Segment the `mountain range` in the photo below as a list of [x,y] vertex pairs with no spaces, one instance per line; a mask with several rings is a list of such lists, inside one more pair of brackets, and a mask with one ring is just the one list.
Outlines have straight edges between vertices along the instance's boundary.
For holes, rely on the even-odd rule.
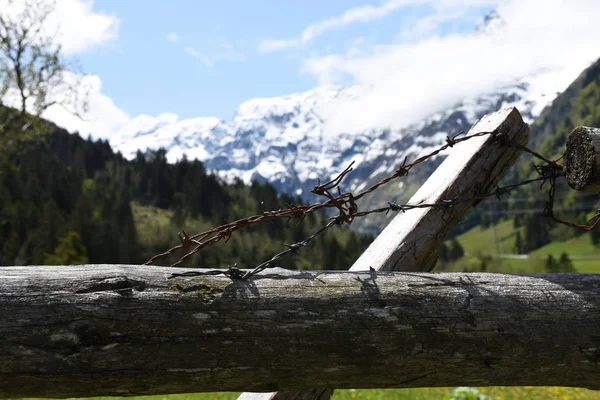
[[[157,117],[142,115],[135,118],[110,139],[110,144],[128,158],[133,158],[138,150],[165,148],[169,159],[172,163],[184,155],[190,159],[197,158],[203,162],[206,168],[229,182],[239,179],[247,183],[254,180],[271,182],[279,192],[300,196],[306,201],[315,201],[310,191],[318,179],[325,181],[338,174],[354,161],[354,170],[344,186],[343,190],[358,191],[390,174],[399,167],[405,158],[411,159],[432,150],[444,142],[446,137],[468,130],[478,118],[503,107],[516,106],[528,122],[532,122],[555,97],[556,92],[544,93],[530,90],[538,75],[475,98],[465,99],[450,108],[436,112],[418,123],[395,129],[373,129],[361,132],[330,134],[326,129],[326,122],[321,116],[321,110],[336,101],[354,96],[355,87],[319,87],[309,91],[280,97],[253,99],[242,103],[231,122],[211,117],[204,117],[180,120],[174,115],[164,114]],[[393,189],[379,192],[369,199],[368,203],[377,204],[390,200],[403,200],[410,196],[435,164],[435,162],[395,185]]]

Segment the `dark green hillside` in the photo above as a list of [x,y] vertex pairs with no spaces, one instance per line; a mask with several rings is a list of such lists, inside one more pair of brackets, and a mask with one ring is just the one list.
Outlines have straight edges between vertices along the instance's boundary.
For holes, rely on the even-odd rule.
[[[600,229],[590,232],[573,229],[551,221],[541,215],[547,200],[547,185],[540,191],[540,185],[531,185],[501,199],[488,199],[470,212],[453,233],[469,255],[455,264],[470,264],[469,270],[477,270],[482,264],[493,270],[526,272],[534,263],[537,272],[544,270],[545,263],[552,264],[546,258],[550,256],[557,259],[564,253],[575,258],[575,265],[587,271],[600,270]],[[531,127],[529,147],[548,158],[557,159],[562,156],[568,134],[578,125],[600,127],[600,59],[587,69],[547,107]],[[600,194],[592,192],[578,192],[569,188],[563,179],[559,179],[556,192],[554,211],[559,218],[583,224],[593,215],[600,205]],[[503,180],[503,184],[518,182],[536,176],[534,165],[542,163],[528,154],[524,154]],[[536,261],[506,258],[506,254],[533,254]],[[494,261],[495,253],[502,255],[503,259]],[[447,243],[448,249],[452,248],[452,243]]]
[[[257,183],[247,186],[240,182],[227,186],[205,171],[202,162],[183,160],[175,164],[167,164],[165,150],[138,154],[134,160],[128,161],[113,151],[107,142],[87,140],[56,128],[42,143],[30,146],[12,157],[12,164],[4,164],[0,173],[0,265],[15,265],[81,263],[143,263],[152,256],[177,244],[177,232],[183,227],[191,234],[243,217],[282,207],[287,203],[295,203],[296,199],[278,195],[271,186]],[[187,264],[207,267],[222,267],[237,263],[239,267],[251,267],[283,249],[283,244],[301,241],[327,222],[322,216],[310,215],[302,223],[278,221],[257,225],[234,234],[228,243],[221,243],[200,253]],[[299,256],[287,257],[281,265],[290,268],[333,269],[347,268],[371,239],[359,236],[347,229],[335,229],[318,239]]]
[[547,154],[562,152],[566,137],[573,127],[580,125],[593,126],[599,126],[600,122],[600,59],[587,69],[561,94],[556,98],[550,106],[546,108],[532,126],[530,145]]
[[[577,79],[544,110],[536,122],[531,126],[530,147],[549,158],[556,159],[562,156],[568,134],[577,126],[585,126],[600,127],[600,59],[586,69]],[[517,228],[522,225],[525,229],[524,240],[524,251],[529,252],[556,240],[566,240],[580,235],[584,235],[597,243],[594,233],[586,233],[565,227],[536,216],[540,214],[539,209],[543,209],[547,197],[539,191],[539,187],[529,187],[520,198],[509,202],[508,213]],[[557,186],[555,212],[560,218],[584,224],[598,208],[600,197],[597,193],[579,192],[570,189],[563,179],[560,179]],[[516,169],[515,178],[522,179],[534,175],[533,164],[539,163],[526,154]],[[523,210],[536,210],[531,212],[523,212]]]

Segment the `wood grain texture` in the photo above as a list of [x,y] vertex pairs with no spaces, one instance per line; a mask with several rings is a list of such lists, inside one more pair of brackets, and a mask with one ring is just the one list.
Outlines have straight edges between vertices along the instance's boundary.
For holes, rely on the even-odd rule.
[[[446,208],[432,208],[414,209],[397,215],[353,265],[350,271],[365,271],[371,269],[386,271],[430,271],[434,267],[437,260],[437,252],[447,235],[474,203],[470,202]],[[437,203],[446,199],[469,198],[479,196],[492,190],[520,155],[521,151],[500,142],[489,135],[471,139],[455,145],[450,154],[410,200],[409,204]],[[497,131],[507,139],[523,145],[527,143],[530,127],[524,122],[517,108],[507,108],[485,116],[472,127],[468,134]],[[311,398],[307,393],[291,392],[281,399]],[[269,400],[271,393],[264,396],[254,394],[252,400]],[[324,400],[324,397],[312,397],[312,399]]]
[[[372,268],[376,270],[399,271],[430,271],[437,260],[437,251],[448,234],[472,206],[474,201],[448,207],[442,207],[415,209],[397,215],[352,266],[351,270],[368,270]],[[522,151],[493,139],[491,135],[474,138],[454,146],[449,155],[411,199],[408,204],[438,203],[444,200],[470,198],[482,195],[492,190],[520,155]],[[529,128],[516,108],[507,108],[486,116],[473,126],[469,134],[491,131],[498,131],[507,139],[523,145],[527,143]]]
[[566,180],[570,187],[576,190],[587,191],[600,191],[600,128],[596,128],[579,126],[570,133],[566,143],[566,149],[564,155],[564,168]]
[[[247,390],[281,395],[286,390],[305,388],[381,388],[474,385],[557,385],[599,388],[600,377],[600,275],[568,274],[546,275],[466,274],[416,274],[397,272],[304,272],[273,269],[248,281],[232,281],[226,277],[208,276],[166,279],[175,269],[151,266],[88,265],[47,267],[5,267],[0,278],[0,396],[4,398],[109,396]],[[324,396],[328,389],[312,390],[314,396]]]

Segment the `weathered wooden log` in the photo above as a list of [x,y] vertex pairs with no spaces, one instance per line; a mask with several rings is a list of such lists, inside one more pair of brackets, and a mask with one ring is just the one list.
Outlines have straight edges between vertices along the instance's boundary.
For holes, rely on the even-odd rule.
[[357,388],[388,388],[470,385],[558,385],[600,388],[600,275],[417,274],[394,272],[335,272],[270,270],[245,282],[216,275],[167,279],[175,269],[151,266],[86,265],[47,267],[3,267],[0,279],[0,396],[4,398],[29,397],[74,397],[247,390],[269,392],[286,389],[318,387]]
[[587,191],[600,191],[600,128],[578,126],[568,135],[564,157],[564,170],[566,180],[570,187],[576,190]]

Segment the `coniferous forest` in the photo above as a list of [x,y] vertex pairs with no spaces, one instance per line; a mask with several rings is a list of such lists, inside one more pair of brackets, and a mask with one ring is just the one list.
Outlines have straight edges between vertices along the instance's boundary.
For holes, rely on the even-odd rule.
[[[197,233],[233,220],[298,203],[299,199],[277,194],[273,186],[256,182],[249,186],[239,181],[229,186],[207,172],[200,161],[184,159],[168,165],[164,150],[137,154],[134,160],[129,161],[113,151],[107,141],[94,141],[55,127],[41,142],[33,142],[15,155],[11,163],[3,165],[0,175],[0,265],[49,265],[95,263],[139,264],[177,244],[177,234],[183,227],[188,234]],[[284,249],[284,243],[291,244],[305,239],[327,222],[323,215],[309,215],[302,221],[277,220],[248,227],[233,234],[230,240],[205,248],[189,261],[185,266],[210,268],[236,265],[241,268],[251,268]],[[306,269],[347,269],[372,239],[338,227],[327,232],[300,253],[281,260],[280,267]],[[184,254],[180,253],[159,263],[169,265]]]

